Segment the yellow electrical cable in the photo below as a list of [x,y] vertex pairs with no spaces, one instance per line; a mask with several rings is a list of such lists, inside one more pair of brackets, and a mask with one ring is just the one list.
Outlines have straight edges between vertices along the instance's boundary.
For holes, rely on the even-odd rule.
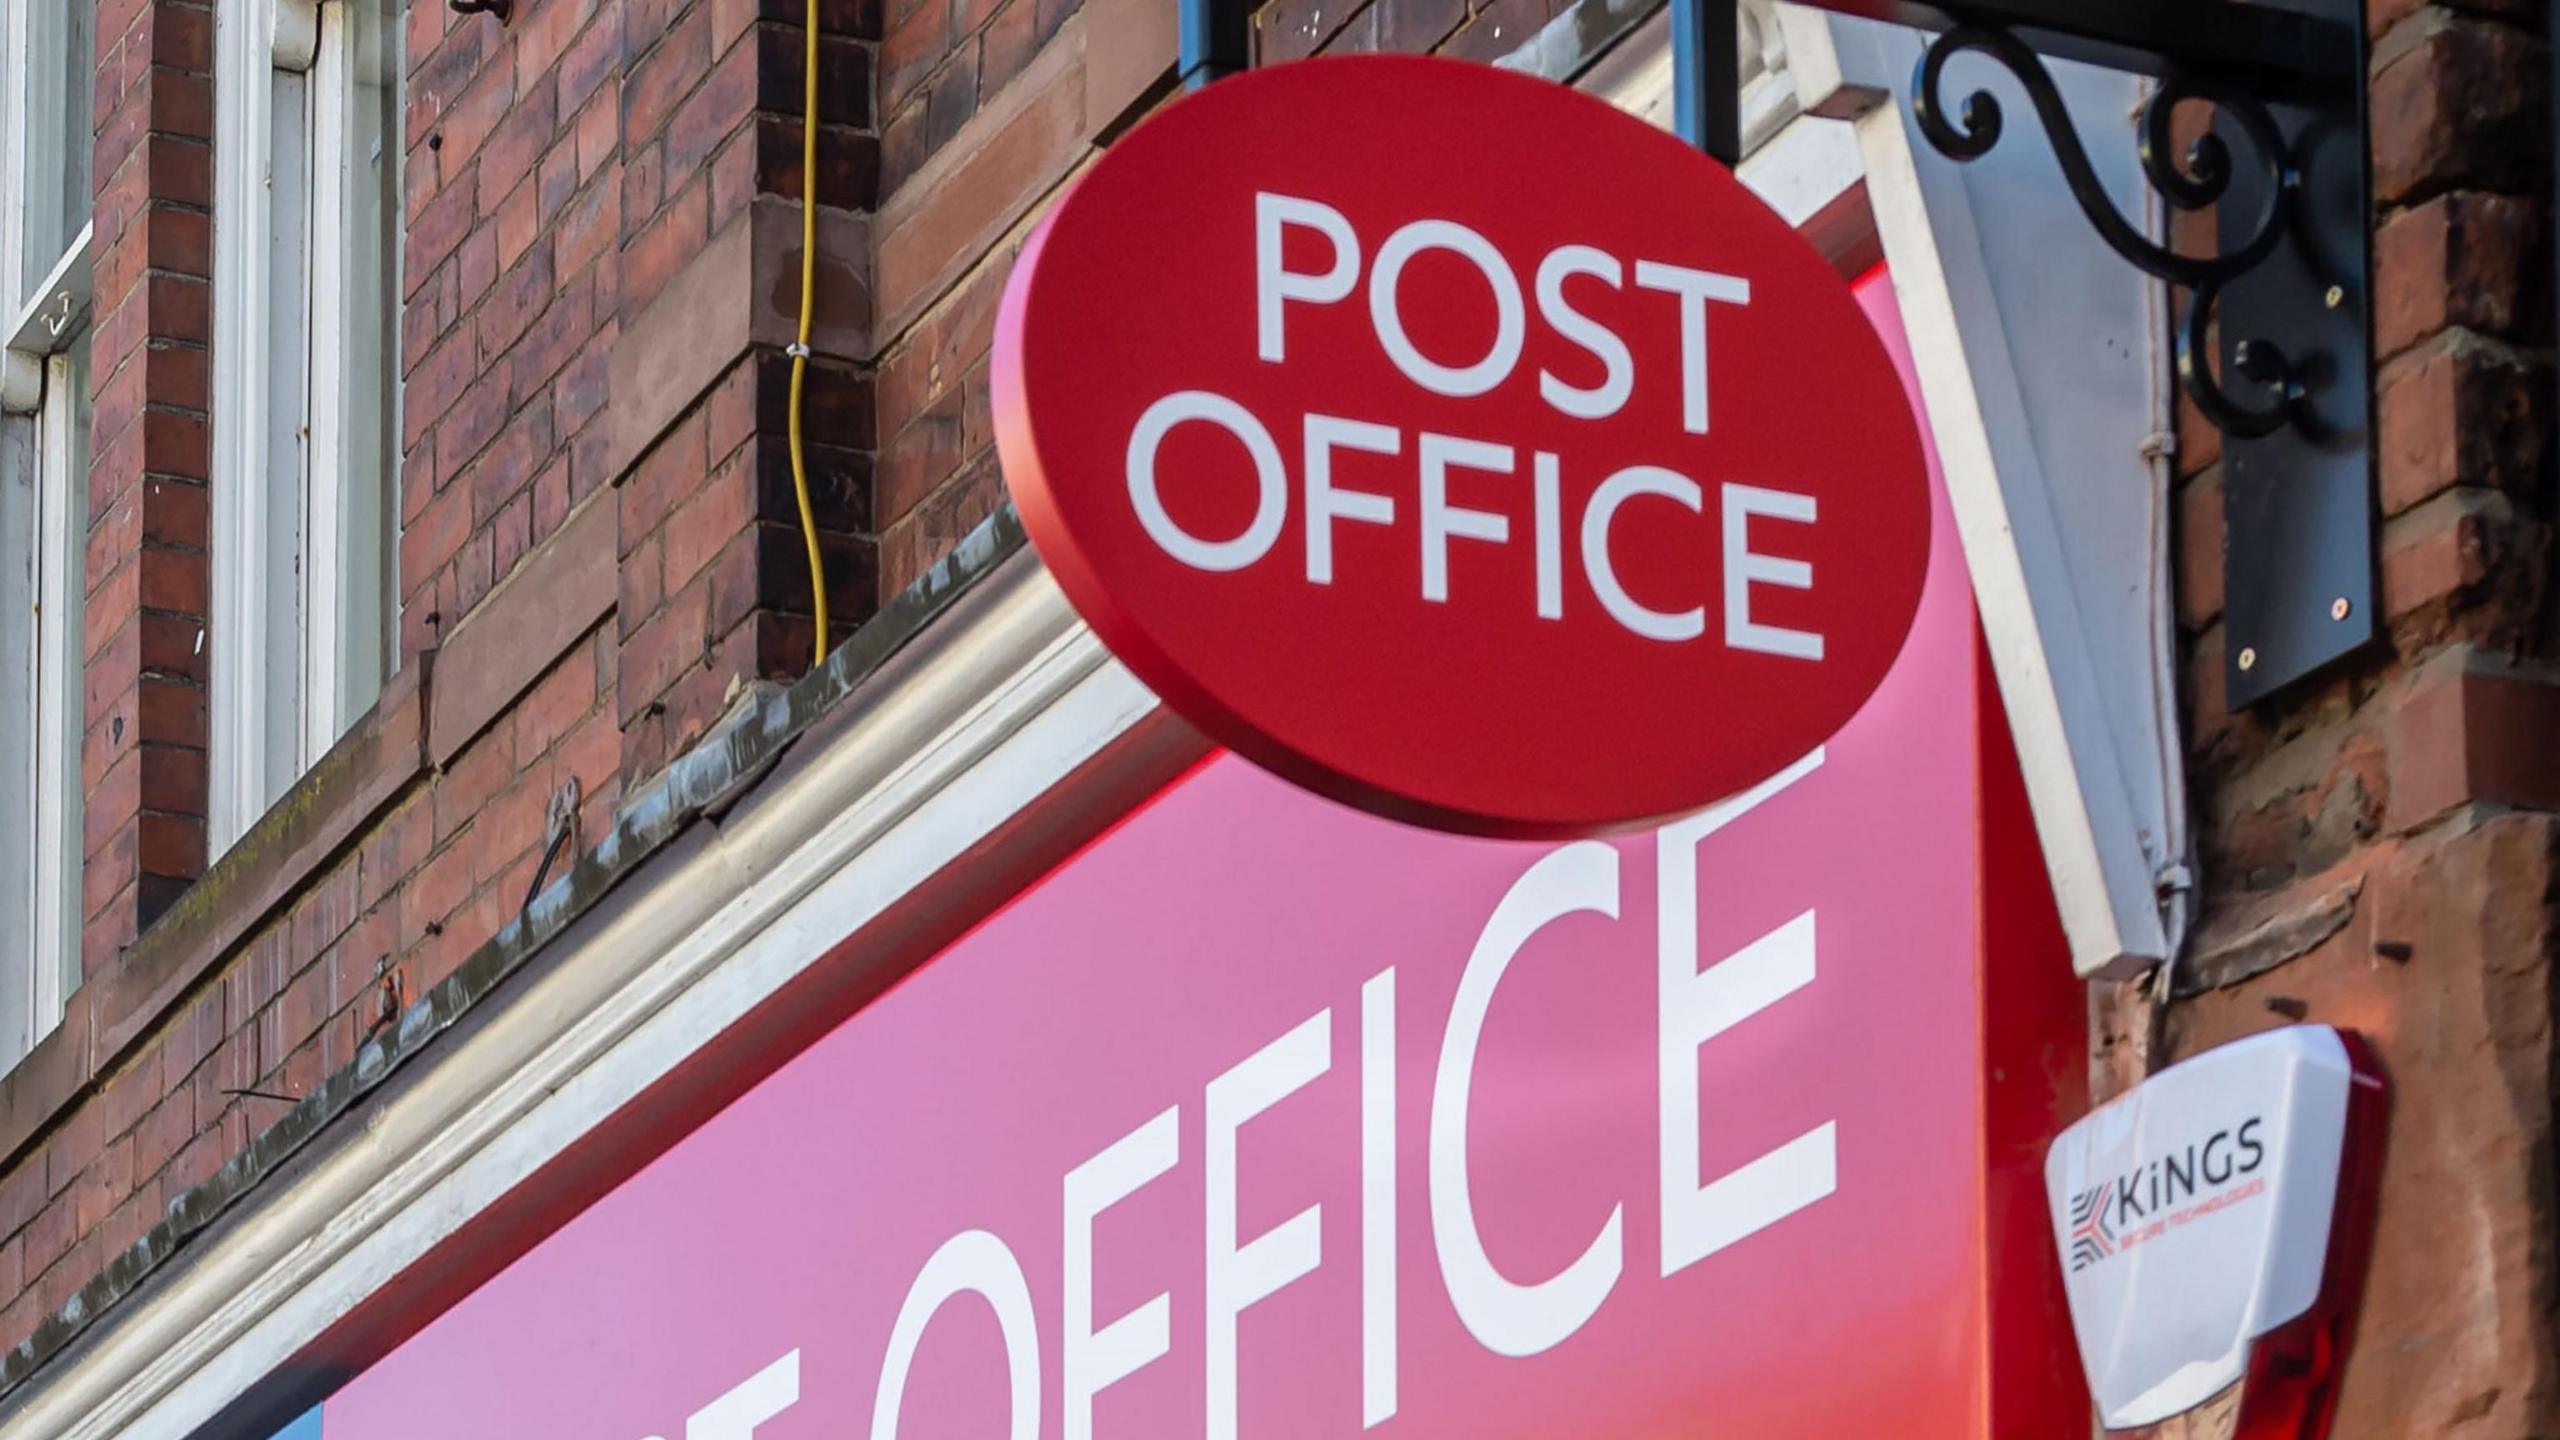
[[807,0],[804,81],[802,248],[797,343],[792,349],[788,420],[788,443],[793,480],[813,590],[816,634],[814,665],[823,666],[829,649],[829,626],[826,583],[808,483],[803,430],[803,399],[813,325],[815,258],[817,243],[816,208],[816,168],[819,74],[819,0]]

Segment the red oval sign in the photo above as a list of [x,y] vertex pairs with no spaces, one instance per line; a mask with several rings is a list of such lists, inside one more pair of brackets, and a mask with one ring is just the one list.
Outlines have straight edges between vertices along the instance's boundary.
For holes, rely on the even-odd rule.
[[1531,77],[1455,61],[1363,56],[1288,64],[1218,82],[1139,126],[1105,153],[1028,239],[1003,301],[991,378],[1001,462],[1031,537],[1073,604],[1140,679],[1211,737],[1306,786],[1372,811],[1452,830],[1527,837],[1598,833],[1689,811],[1755,784],[1823,742],[1865,701],[1897,654],[1919,597],[1931,533],[1925,464],[1911,410],[1885,349],[1831,265],[1719,164],[1602,102]]

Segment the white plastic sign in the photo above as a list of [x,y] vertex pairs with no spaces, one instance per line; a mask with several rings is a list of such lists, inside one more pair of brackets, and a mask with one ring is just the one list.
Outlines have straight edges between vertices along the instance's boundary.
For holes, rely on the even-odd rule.
[[2175,1065],[2069,1128],[2050,1150],[2045,1173],[2078,1344],[2102,1421],[2110,1430],[2148,1425],[2198,1407],[2243,1380],[2261,1339],[2311,1315],[2323,1302],[2356,1090],[2381,1084],[2360,1071],[2346,1039],[2330,1027],[2302,1024],[2231,1043]]

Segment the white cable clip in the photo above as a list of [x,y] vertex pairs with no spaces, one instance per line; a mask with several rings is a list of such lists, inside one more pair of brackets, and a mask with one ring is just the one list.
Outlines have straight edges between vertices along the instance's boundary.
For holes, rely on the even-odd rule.
[[812,349],[808,344],[796,341],[784,346],[784,352],[788,357],[805,360],[812,358],[814,353]]

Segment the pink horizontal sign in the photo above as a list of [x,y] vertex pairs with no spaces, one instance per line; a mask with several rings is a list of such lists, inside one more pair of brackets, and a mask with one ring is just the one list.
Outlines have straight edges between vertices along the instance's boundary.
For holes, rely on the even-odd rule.
[[[1830,744],[1752,795],[1647,835],[1555,845],[1455,839],[1355,814],[1224,757],[1198,770],[647,1166],[325,1402],[325,1440],[547,1440],[1322,1436],[1988,1437],[1995,1389],[1986,1211],[1983,859],[1974,623],[1954,545],[1941,542],[1910,645],[1870,705]],[[2019,1244],[2047,1244],[2030,1203]]]

